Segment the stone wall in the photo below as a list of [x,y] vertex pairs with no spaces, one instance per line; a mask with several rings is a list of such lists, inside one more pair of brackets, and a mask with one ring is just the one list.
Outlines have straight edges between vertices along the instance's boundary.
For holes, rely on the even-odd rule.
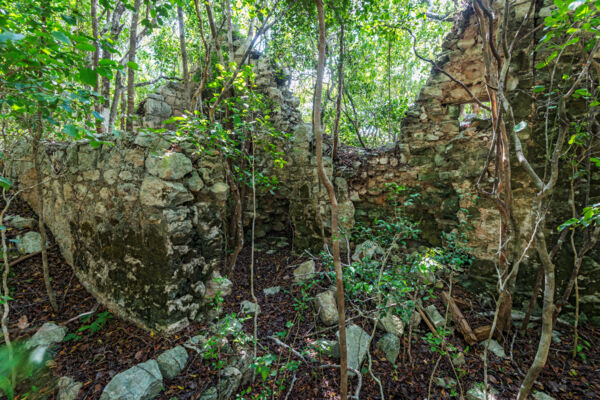
[[[223,256],[222,220],[228,189],[216,167],[216,160],[200,156],[191,146],[174,152],[169,141],[143,135],[123,137],[112,144],[106,144],[94,149],[85,141],[68,144],[47,144],[41,157],[44,183],[45,218],[62,252],[84,286],[115,313],[147,329],[165,332],[174,331],[203,316],[205,308],[219,289],[227,295],[228,286],[226,281],[217,280]],[[25,188],[36,184],[30,146],[24,143],[14,152],[20,187]],[[39,199],[36,191],[25,191],[24,198],[39,212]]]

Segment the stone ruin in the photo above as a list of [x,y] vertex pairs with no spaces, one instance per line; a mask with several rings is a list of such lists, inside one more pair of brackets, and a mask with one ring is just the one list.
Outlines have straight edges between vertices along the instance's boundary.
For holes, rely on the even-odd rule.
[[[228,295],[231,283],[218,272],[224,258],[224,227],[229,189],[219,159],[200,153],[191,145],[172,146],[168,133],[158,136],[141,131],[136,135],[126,135],[93,150],[87,142],[46,144],[44,148],[46,219],[65,257],[84,286],[115,313],[143,327],[167,333],[178,330],[192,321],[210,316],[210,306],[215,294]],[[333,172],[343,230],[349,230],[357,220],[369,221],[388,212],[386,183],[401,184],[420,194],[416,205],[408,210],[423,230],[423,239],[438,245],[440,233],[461,229],[463,219],[470,223],[469,242],[473,254],[482,261],[495,259],[499,215],[490,201],[478,199],[474,184],[484,164],[491,138],[489,120],[481,119],[460,122],[462,105],[473,102],[465,91],[435,68],[402,123],[402,142],[374,150],[346,149],[352,162],[334,166],[330,157],[324,157],[327,170]],[[257,154],[258,169],[276,176],[280,184],[275,194],[263,195],[258,202],[256,236],[278,235],[290,228],[294,230],[294,248],[300,250],[321,245],[329,214],[326,192],[317,179],[312,128],[301,119],[298,100],[278,78],[278,70],[268,59],[252,59],[258,89],[273,103],[272,121],[277,129],[291,134],[291,140],[278,144],[288,163],[279,169],[266,154]],[[451,33],[445,39],[437,64],[467,85],[478,96],[485,100],[481,46],[472,9],[467,8],[460,16]],[[518,118],[536,127],[535,102],[525,91],[549,78],[533,68],[532,51],[540,35],[532,35],[517,48],[509,79],[510,96]],[[163,121],[184,112],[182,84],[171,81],[140,103],[139,128],[165,128]],[[522,168],[513,165],[514,209],[525,227],[528,223],[532,188]],[[595,296],[600,270],[597,251],[583,262],[580,293],[592,299],[589,310],[597,315],[600,310],[600,299]],[[16,150],[18,180],[22,188],[31,185],[35,176],[27,144]],[[569,217],[566,201],[569,187],[565,184],[557,190],[556,210],[547,226],[554,227]],[[519,134],[531,158],[538,160],[544,153],[535,145],[541,130],[528,128]],[[528,3],[516,3],[512,9],[511,25],[516,26],[526,14]],[[592,184],[593,203],[600,201],[600,176],[596,171]],[[484,269],[469,271],[493,282],[495,273],[480,262]],[[34,209],[38,209],[39,200],[34,191],[23,194]],[[548,13],[550,5],[536,9],[536,19]],[[571,272],[562,270],[558,286]],[[548,236],[555,241],[555,229]],[[252,214],[245,214],[246,225]]]

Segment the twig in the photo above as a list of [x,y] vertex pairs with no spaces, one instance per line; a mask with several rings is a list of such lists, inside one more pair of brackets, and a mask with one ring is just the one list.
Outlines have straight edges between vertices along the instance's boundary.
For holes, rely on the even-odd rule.
[[284,399],[284,400],[288,400],[289,397],[291,393],[295,383],[297,379],[297,377],[296,373],[294,373],[290,386],[286,395]]
[[[11,268],[30,258],[34,257],[41,254],[42,250],[35,252],[22,257],[11,262],[9,262],[9,268]],[[50,250],[56,246],[56,244],[46,248],[46,250]]]
[[92,314],[96,312],[99,307],[99,306],[98,302],[90,311],[82,313],[60,324],[62,326],[66,325],[78,319]]

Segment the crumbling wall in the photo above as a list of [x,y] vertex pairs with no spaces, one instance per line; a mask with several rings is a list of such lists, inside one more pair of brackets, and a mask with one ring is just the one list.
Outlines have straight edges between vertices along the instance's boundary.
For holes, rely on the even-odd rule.
[[[41,155],[46,223],[50,228],[63,254],[84,286],[115,313],[147,329],[165,332],[175,331],[187,325],[189,321],[203,318],[206,307],[218,291],[228,295],[228,281],[218,280],[223,254],[222,218],[224,214],[228,188],[217,167],[218,160],[200,156],[193,146],[174,152],[169,141],[144,135],[134,136],[128,135],[112,143],[92,148],[88,142],[46,144]],[[24,144],[15,150],[15,156],[20,188],[33,187],[36,181],[29,144]],[[22,194],[35,210],[39,211],[39,199],[34,189]]]
[[[170,331],[204,315],[208,301],[219,289],[227,293],[227,285],[218,286],[213,277],[218,277],[217,268],[223,257],[223,220],[226,213],[228,189],[221,163],[181,143],[176,146],[148,132],[118,140],[114,145],[93,149],[84,143],[66,145],[48,144],[43,168],[48,181],[44,186],[48,207],[48,223],[67,258],[86,287],[112,309],[148,328]],[[403,122],[400,143],[370,151],[342,148],[342,161],[334,166],[326,143],[325,169],[333,176],[340,205],[341,226],[346,232],[359,220],[368,222],[389,212],[387,183],[406,185],[408,194],[420,194],[408,214],[421,225],[424,240],[437,245],[441,233],[471,227],[467,232],[472,253],[481,260],[495,260],[499,216],[493,203],[480,197],[475,185],[485,161],[491,138],[489,120],[471,117],[461,121],[462,106],[473,102],[466,91],[435,68]],[[271,102],[274,127],[291,135],[290,141],[276,142],[277,150],[284,154],[287,164],[280,169],[264,149],[256,148],[257,169],[279,181],[275,194],[259,192],[256,236],[277,236],[292,228],[296,250],[322,246],[322,234],[329,235],[329,210],[327,194],[317,178],[314,136],[310,125],[303,122],[298,109],[299,101],[288,89],[277,68],[264,58],[253,58],[257,89]],[[472,10],[464,11],[443,44],[443,52],[435,62],[470,88],[482,101],[486,101],[481,46]],[[549,79],[543,74],[534,75],[532,50],[538,38],[532,35],[516,51],[509,78],[509,94],[518,119],[536,127],[535,100],[527,94],[530,88]],[[175,128],[162,122],[184,112],[182,83],[169,82],[141,102],[138,128]],[[529,228],[533,189],[519,165],[513,165],[513,190],[516,219]],[[581,292],[600,305],[595,296],[600,267],[593,254],[582,266]],[[558,208],[548,225],[550,241],[556,239],[555,227],[569,216],[566,204],[567,179],[563,179],[556,196]],[[529,156],[537,161],[544,155],[536,143],[543,133],[530,127],[519,133]],[[22,184],[32,184],[33,178],[27,147],[22,149],[22,163],[18,168]],[[521,2],[512,9],[511,27],[519,23],[529,5]],[[495,271],[489,269],[469,271],[494,281]],[[593,175],[593,193],[600,193],[600,175]],[[25,198],[36,208],[35,193],[28,193]],[[250,224],[252,213],[243,214],[246,225]],[[159,160],[179,159],[176,166]]]

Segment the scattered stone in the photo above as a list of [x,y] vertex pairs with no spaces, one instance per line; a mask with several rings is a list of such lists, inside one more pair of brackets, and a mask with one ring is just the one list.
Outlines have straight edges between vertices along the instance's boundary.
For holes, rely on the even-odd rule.
[[104,389],[102,394],[100,400],[149,400],[159,395],[163,387],[162,380],[162,376],[158,364],[155,360],[151,360],[137,365],[114,376]]
[[379,318],[377,326],[385,331],[390,334],[400,337],[402,336],[404,332],[405,326],[404,322],[397,316],[392,314],[389,310],[385,315]]
[[456,355],[452,360],[453,365],[456,367],[461,367],[465,365],[466,361],[465,362],[465,357],[463,352],[460,352],[456,354]]
[[438,376],[435,380],[436,385],[443,388],[451,388],[456,386],[458,382],[454,379],[449,377],[443,378]]
[[233,334],[242,331],[243,327],[241,323],[238,319],[231,316],[227,316],[224,318],[220,319],[216,325],[217,331],[222,334]]
[[149,173],[162,179],[169,180],[178,180],[193,170],[193,166],[190,160],[183,153],[175,152],[165,152],[162,156],[149,155],[146,160],[145,165]]
[[263,294],[264,292],[265,296],[271,296],[277,294],[281,291],[281,287],[279,286],[276,286],[272,287],[263,289]]
[[466,399],[469,400],[497,400],[498,392],[494,388],[490,387],[487,394],[487,399],[486,398],[483,388],[483,384],[476,384],[476,386],[468,390],[466,394]]
[[220,379],[218,386],[218,400],[227,400],[231,398],[236,391],[240,385],[242,378],[242,373],[238,368],[234,367],[228,366],[221,371],[219,375]]
[[17,248],[21,254],[30,254],[42,251],[42,242],[41,235],[37,232],[31,231],[17,237]]
[[312,279],[315,275],[315,263],[312,259],[301,264],[295,269],[293,273],[295,282],[300,283]]
[[559,331],[553,330],[552,333],[552,341],[555,343],[561,343],[561,335]]
[[187,363],[188,359],[188,354],[186,350],[181,346],[177,346],[174,348],[166,351],[159,355],[156,360],[157,360],[158,366],[162,375],[165,379],[171,379],[178,375],[185,367]]
[[438,329],[444,326],[445,319],[444,318],[439,312],[436,307],[436,306],[432,304],[426,307],[425,310],[427,314],[431,321],[437,329]]
[[17,229],[33,228],[37,226],[38,221],[33,218],[25,218],[17,215],[15,216],[10,216],[6,218],[5,224],[10,227]]
[[57,383],[58,391],[58,400],[75,400],[78,396],[79,392],[83,385],[81,382],[77,382],[71,377],[64,376],[59,378]]
[[221,296],[228,296],[232,291],[232,283],[229,279],[222,277],[218,271],[213,271],[211,278],[206,284],[206,289],[204,297],[206,299],[212,299],[218,294]]
[[335,296],[333,292],[329,290],[318,294],[315,298],[315,307],[319,315],[321,321],[324,325],[329,326],[338,323],[338,313]]
[[314,349],[318,352],[332,358],[340,358],[340,351],[339,342],[325,339],[316,339],[313,345]]
[[366,240],[366,241],[356,246],[352,259],[354,261],[360,261],[364,259],[372,259],[376,255],[383,255],[383,249],[375,242],[370,240]]
[[[507,358],[507,356],[503,348],[497,341],[492,339],[489,343],[489,351],[490,351],[498,357],[501,358]],[[488,341],[484,341],[480,343],[483,345],[481,346],[486,346]]]
[[245,300],[240,303],[241,312],[247,314],[259,314],[260,312],[260,307],[258,304],[251,302],[247,300]]
[[543,392],[537,391],[533,393],[533,398],[536,400],[556,400],[555,398]]
[[399,337],[390,333],[387,333],[377,342],[376,346],[379,350],[383,352],[387,360],[391,363],[395,365],[398,356],[400,351],[400,345],[401,345]]
[[38,347],[46,347],[52,345],[52,344],[61,342],[64,338],[67,332],[67,328],[63,326],[59,326],[51,322],[47,322],[34,334],[32,338],[27,341],[25,345],[26,348],[30,349]]
[[[347,327],[346,331],[347,341],[347,347],[348,367],[355,369],[360,371],[360,367],[368,350],[370,343],[370,335],[357,325],[354,324]],[[350,376],[355,374],[351,371],[349,371]],[[339,339],[339,330],[337,333]]]

